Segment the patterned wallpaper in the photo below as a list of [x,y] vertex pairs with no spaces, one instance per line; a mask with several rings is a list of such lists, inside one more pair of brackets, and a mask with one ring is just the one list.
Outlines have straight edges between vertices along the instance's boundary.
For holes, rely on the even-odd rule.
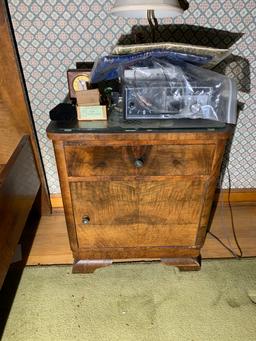
[[[66,70],[75,66],[76,61],[92,61],[98,56],[110,51],[122,35],[129,34],[134,25],[146,25],[145,21],[128,20],[113,17],[108,13],[115,0],[8,0],[10,10],[28,91],[49,185],[51,193],[59,193],[60,191],[52,146],[46,135],[45,130],[49,121],[49,110],[65,99],[67,92]],[[218,32],[227,31],[233,33],[243,33],[243,35],[231,48],[233,54],[227,62],[222,65],[226,73],[237,80],[239,90],[239,100],[243,105],[239,118],[229,157],[229,166],[233,188],[256,188],[256,182],[256,89],[255,85],[256,75],[256,0],[251,0],[189,0],[190,8],[183,17],[159,21],[165,26],[164,34],[176,31],[176,36],[186,37],[188,41],[194,41],[200,31],[196,26],[216,29],[215,34],[208,35],[208,41],[205,34],[197,42],[206,45],[216,46],[220,43],[230,46],[230,38],[228,34],[219,36]],[[182,35],[171,24],[186,24],[194,27],[182,26]],[[225,174],[223,187],[228,187],[228,179]]]

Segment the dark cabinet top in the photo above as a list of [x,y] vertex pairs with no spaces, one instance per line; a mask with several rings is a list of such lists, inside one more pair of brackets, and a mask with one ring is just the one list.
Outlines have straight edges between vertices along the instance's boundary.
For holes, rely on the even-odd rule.
[[47,133],[66,133],[64,134],[73,133],[115,133],[144,132],[164,132],[179,131],[183,132],[190,131],[220,131],[226,130],[228,125],[222,122],[199,119],[181,119],[159,120],[124,120],[122,113],[116,111],[111,113],[110,114],[107,121],[80,121],[76,120],[66,121],[51,121],[47,129]]

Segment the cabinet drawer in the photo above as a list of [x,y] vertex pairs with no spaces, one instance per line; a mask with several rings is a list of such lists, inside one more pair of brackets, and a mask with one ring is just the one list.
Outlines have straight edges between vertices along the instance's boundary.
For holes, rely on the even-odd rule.
[[155,145],[133,146],[97,146],[91,147],[83,145],[65,145],[65,153],[68,172],[68,176],[76,177],[99,176],[159,176],[182,175],[205,175],[210,174],[214,155],[215,145]]

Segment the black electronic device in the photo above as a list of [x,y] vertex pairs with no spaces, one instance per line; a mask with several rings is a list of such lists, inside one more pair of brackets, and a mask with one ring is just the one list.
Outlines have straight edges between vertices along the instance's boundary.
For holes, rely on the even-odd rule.
[[77,114],[75,105],[68,103],[60,103],[50,111],[49,116],[50,114],[50,119],[53,121],[71,121],[77,119]]
[[188,118],[189,119],[198,119],[213,120],[235,124],[236,120],[236,103],[237,93],[235,83],[230,79],[212,71],[186,64],[175,64],[161,65],[160,61],[154,61],[153,66],[148,66],[141,62],[141,65],[128,65],[124,70],[122,76],[122,85],[124,120],[172,120]]
[[177,117],[183,117],[183,115],[189,112],[195,115],[203,112],[207,106],[210,106],[213,94],[213,89],[209,86],[198,86],[193,88],[193,92],[187,92],[185,88],[177,85],[173,86],[169,86],[160,83],[158,84],[152,84],[147,87],[133,87],[129,86],[124,88],[124,109],[125,119],[168,119]]

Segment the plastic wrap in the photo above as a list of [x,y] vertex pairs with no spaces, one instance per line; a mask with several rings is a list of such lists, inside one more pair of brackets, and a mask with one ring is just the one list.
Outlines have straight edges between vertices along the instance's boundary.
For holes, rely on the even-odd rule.
[[196,65],[202,65],[207,64],[211,59],[212,61],[212,56],[208,56],[206,55],[202,56],[193,54],[189,54],[171,51],[166,50],[162,49],[155,49],[155,50],[124,55],[109,55],[99,58],[94,64],[94,66],[91,72],[90,79],[91,83],[98,83],[102,81],[107,81],[115,79],[120,77],[122,68],[131,63],[142,63],[149,58],[153,58],[167,62],[187,62]]
[[227,77],[191,64],[178,61],[168,61],[151,57],[141,61],[127,64],[122,66],[122,81],[125,119],[178,119],[182,118],[214,120],[232,124],[236,124],[237,114],[237,92],[235,83]]

